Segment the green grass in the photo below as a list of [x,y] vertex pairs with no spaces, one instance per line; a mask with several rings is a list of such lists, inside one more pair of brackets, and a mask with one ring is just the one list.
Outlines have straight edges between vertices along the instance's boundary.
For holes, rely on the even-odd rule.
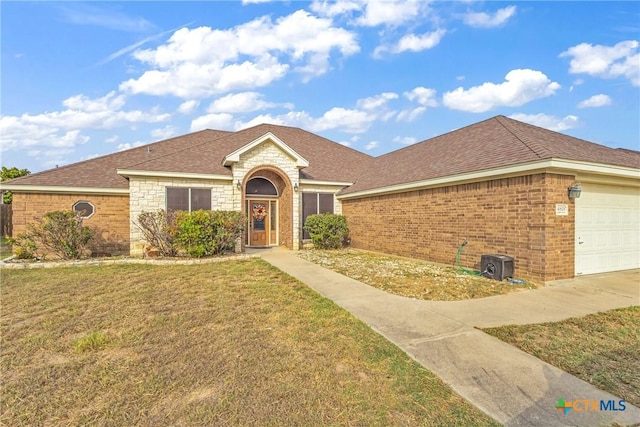
[[297,256],[392,294],[419,299],[450,301],[473,299],[505,294],[520,290],[536,288],[534,283],[527,281],[521,284],[515,284],[466,274],[453,267],[434,264],[425,261],[354,249],[330,250],[312,250],[298,251]]
[[304,285],[259,259],[184,266],[124,265],[72,268],[2,270],[2,295],[0,375],[2,382],[0,424],[15,426],[48,425],[251,425],[270,426],[293,425],[492,425],[496,423],[452,391],[444,383],[366,325]]
[[513,325],[495,328],[488,328],[482,330],[537,357],[639,407],[640,404],[640,305],[627,308],[613,310],[558,322],[529,325]]
[[0,260],[5,259],[12,255],[12,249],[11,245],[8,244],[6,238],[2,237],[1,239],[0,237]]

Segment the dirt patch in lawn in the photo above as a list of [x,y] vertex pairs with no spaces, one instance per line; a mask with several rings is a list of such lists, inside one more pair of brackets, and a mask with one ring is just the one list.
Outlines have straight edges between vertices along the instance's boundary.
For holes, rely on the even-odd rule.
[[321,250],[311,249],[297,252],[300,257],[369,285],[393,294],[419,299],[449,301],[473,299],[505,294],[526,289],[537,288],[534,282],[512,283],[466,274],[453,267],[439,265],[419,260],[399,257],[354,249],[330,250]]

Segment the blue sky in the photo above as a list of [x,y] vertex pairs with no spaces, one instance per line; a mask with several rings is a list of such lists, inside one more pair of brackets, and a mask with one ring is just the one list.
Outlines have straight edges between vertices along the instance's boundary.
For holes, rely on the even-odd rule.
[[1,2],[1,107],[0,124],[1,164],[35,172],[207,128],[237,130],[266,122],[299,127],[376,156],[500,114],[612,147],[640,150],[640,2],[504,2],[348,1],[281,1],[207,2]]

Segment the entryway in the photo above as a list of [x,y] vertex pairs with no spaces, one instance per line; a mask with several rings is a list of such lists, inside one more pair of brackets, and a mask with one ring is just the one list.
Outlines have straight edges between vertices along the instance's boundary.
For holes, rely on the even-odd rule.
[[278,217],[277,200],[259,199],[247,199],[246,213],[248,220],[248,246],[269,246],[278,244],[277,234],[278,226]]

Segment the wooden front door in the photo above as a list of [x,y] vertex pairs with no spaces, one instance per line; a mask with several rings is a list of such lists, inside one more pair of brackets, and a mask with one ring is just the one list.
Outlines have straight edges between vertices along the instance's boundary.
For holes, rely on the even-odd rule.
[[270,244],[271,217],[270,208],[270,202],[267,200],[249,200],[248,203],[249,231],[249,246],[266,246]]

